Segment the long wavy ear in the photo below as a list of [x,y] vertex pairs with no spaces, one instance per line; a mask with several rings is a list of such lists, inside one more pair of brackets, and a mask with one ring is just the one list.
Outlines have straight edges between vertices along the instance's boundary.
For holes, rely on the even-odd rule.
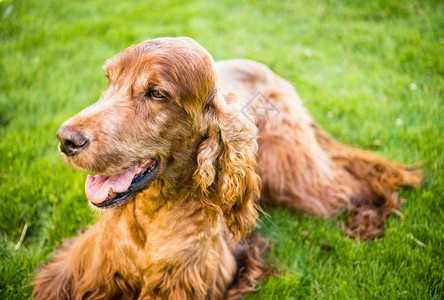
[[234,95],[230,94],[225,96],[215,87],[208,97],[203,107],[200,123],[203,140],[198,147],[197,154],[197,168],[193,176],[194,187],[199,193],[200,200],[209,210],[211,216],[215,219],[221,214],[225,219],[227,226],[236,238],[245,236],[249,231],[253,229],[258,215],[256,202],[260,194],[260,178],[256,172],[256,160],[255,153],[257,149],[256,136],[256,126],[252,124],[235,104]]

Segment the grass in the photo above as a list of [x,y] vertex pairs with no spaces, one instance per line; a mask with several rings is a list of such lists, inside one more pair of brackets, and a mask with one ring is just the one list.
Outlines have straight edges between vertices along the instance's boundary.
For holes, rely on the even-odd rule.
[[[189,36],[195,38],[217,59],[240,57],[262,61],[295,85],[309,109],[321,125],[338,140],[359,147],[369,149],[387,158],[406,163],[422,162],[427,179],[420,189],[402,191],[401,196],[407,200],[402,210],[404,218],[392,216],[387,220],[385,238],[367,243],[357,243],[343,236],[338,224],[345,220],[344,215],[330,221],[299,215],[279,209],[270,210],[270,218],[264,218],[258,230],[273,242],[272,262],[278,265],[279,275],[264,281],[259,291],[249,295],[247,299],[296,299],[303,298],[336,299],[444,299],[444,178],[443,174],[444,128],[443,74],[444,70],[444,6],[442,1],[363,1],[341,0],[287,1],[189,1],[185,3],[165,1],[106,1],[2,1],[0,8],[0,299],[24,299],[30,296],[30,283],[37,266],[47,261],[63,239],[75,235],[78,229],[94,222],[96,216],[87,206],[83,188],[85,173],[66,167],[57,153],[56,131],[64,120],[96,100],[107,84],[101,66],[106,59],[134,43],[160,36]],[[332,245],[331,251],[323,250],[323,244]]]

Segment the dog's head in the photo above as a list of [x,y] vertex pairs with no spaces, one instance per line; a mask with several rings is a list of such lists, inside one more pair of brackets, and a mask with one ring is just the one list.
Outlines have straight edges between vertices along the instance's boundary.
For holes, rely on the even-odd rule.
[[114,207],[132,200],[155,180],[169,181],[169,185],[181,189],[184,183],[211,211],[224,214],[230,224],[235,224],[240,230],[244,230],[239,212],[249,210],[246,221],[251,223],[255,216],[252,199],[259,189],[259,180],[255,170],[255,138],[251,134],[255,129],[230,102],[218,89],[217,76],[212,58],[206,50],[190,38],[162,38],[149,41],[133,46],[106,62],[104,68],[109,81],[108,87],[97,102],[65,122],[57,133],[60,140],[60,149],[66,162],[72,166],[100,174],[93,177],[89,175],[86,181],[86,194],[93,205],[100,208]]

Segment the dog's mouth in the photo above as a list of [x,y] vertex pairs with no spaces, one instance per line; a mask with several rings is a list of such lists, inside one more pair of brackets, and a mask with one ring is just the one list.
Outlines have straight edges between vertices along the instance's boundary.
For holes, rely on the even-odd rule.
[[88,175],[85,184],[85,189],[86,195],[91,204],[100,208],[108,208],[116,206],[132,200],[139,193],[147,189],[157,173],[159,169],[159,165],[158,160],[154,158],[150,158],[141,163],[137,164],[130,169],[120,174],[112,176],[94,175],[96,176]]

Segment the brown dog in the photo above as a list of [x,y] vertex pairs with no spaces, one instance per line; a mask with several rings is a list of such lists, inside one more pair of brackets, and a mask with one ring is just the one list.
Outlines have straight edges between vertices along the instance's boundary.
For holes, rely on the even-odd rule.
[[248,60],[234,60],[215,63],[207,51],[190,38],[161,38],[132,46],[106,63],[104,68],[109,79],[109,86],[98,101],[64,123],[58,133],[62,155],[67,163],[75,167],[100,174],[87,177],[85,188],[91,206],[104,211],[99,222],[63,245],[49,263],[40,268],[34,282],[33,295],[38,299],[208,299],[238,298],[244,293],[255,289],[265,270],[263,258],[267,243],[257,235],[251,235],[258,215],[256,201],[305,211],[325,217],[344,211],[350,212],[348,234],[358,238],[368,239],[382,235],[386,217],[400,205],[396,193],[400,186],[417,186],[421,181],[421,175],[410,168],[379,158],[372,154],[336,143],[321,130],[303,106],[294,88],[263,65]]

